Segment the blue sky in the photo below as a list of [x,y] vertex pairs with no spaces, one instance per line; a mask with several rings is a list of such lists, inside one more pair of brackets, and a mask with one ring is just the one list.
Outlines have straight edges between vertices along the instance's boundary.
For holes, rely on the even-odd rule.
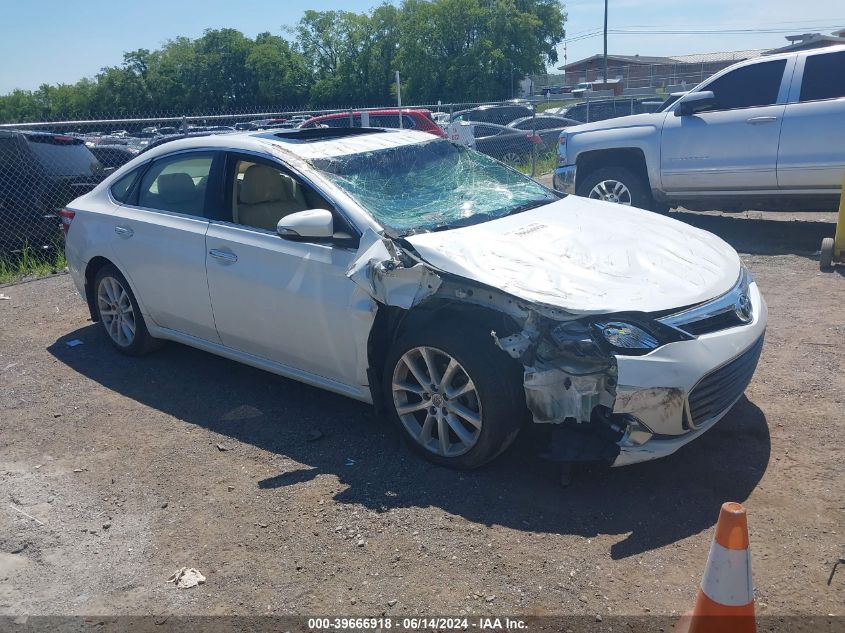
[[[197,37],[207,28],[234,27],[251,36],[263,31],[281,34],[282,26],[295,24],[305,9],[365,11],[379,3],[375,0],[134,0],[38,1],[0,0],[0,94],[18,87],[32,90],[42,83],[72,82],[82,77],[94,75],[102,66],[120,64],[124,51],[145,48],[154,49],[167,40],[181,35]],[[838,0],[709,0],[610,0],[609,28],[695,29],[746,28],[788,29],[796,34],[820,26],[845,26],[845,3]],[[610,34],[608,52],[621,54],[664,55],[775,47],[785,43],[782,33],[694,34],[690,35]],[[568,0],[567,34],[576,41],[566,44],[569,62],[601,52],[602,37],[577,38],[602,27],[603,0]],[[564,49],[560,47],[561,64]]]

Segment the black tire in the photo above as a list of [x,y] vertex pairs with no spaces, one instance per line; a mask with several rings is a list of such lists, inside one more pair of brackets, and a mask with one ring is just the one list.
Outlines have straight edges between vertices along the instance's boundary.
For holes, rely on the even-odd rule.
[[600,168],[587,173],[584,177],[580,178],[576,190],[576,195],[583,197],[588,197],[595,186],[604,181],[614,180],[625,185],[630,193],[631,206],[647,210],[652,208],[653,200],[647,184],[642,177],[626,167],[616,166],[609,166]]
[[[98,319],[108,339],[116,349],[129,356],[142,356],[160,347],[164,343],[159,339],[153,338],[147,328],[136,299],[127,281],[120,271],[112,264],[108,264],[100,268],[96,274],[92,290],[93,294],[93,303],[97,312]],[[101,303],[99,296],[101,285],[107,283],[109,279],[116,281],[126,293],[131,304],[134,319],[135,331],[130,344],[121,344],[110,332],[101,312]]]
[[[402,334],[388,354],[385,365],[383,389],[387,411],[409,446],[426,459],[437,464],[461,470],[470,470],[481,466],[501,454],[514,440],[528,415],[524,397],[522,368],[495,345],[489,333],[473,332],[455,322],[446,322],[439,328],[415,329]],[[406,427],[397,411],[392,388],[394,373],[406,352],[421,347],[427,347],[444,352],[456,360],[473,382],[481,410],[481,427],[474,445],[468,451],[456,456],[443,456],[422,445]],[[444,399],[444,410],[457,402]],[[425,411],[420,411],[420,416],[426,417]]]

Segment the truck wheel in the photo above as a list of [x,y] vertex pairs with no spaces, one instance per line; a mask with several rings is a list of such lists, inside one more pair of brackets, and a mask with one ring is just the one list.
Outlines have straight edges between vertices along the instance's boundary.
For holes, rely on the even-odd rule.
[[653,201],[647,186],[643,179],[628,168],[612,166],[600,168],[587,174],[585,178],[578,184],[576,192],[579,196],[616,203],[648,210],[651,208]]

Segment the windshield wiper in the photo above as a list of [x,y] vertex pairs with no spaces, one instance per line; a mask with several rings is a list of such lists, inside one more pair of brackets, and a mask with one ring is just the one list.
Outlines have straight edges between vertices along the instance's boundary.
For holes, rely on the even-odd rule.
[[519,205],[508,211],[506,215],[513,215],[535,208],[551,203],[553,201],[545,200],[536,200]]

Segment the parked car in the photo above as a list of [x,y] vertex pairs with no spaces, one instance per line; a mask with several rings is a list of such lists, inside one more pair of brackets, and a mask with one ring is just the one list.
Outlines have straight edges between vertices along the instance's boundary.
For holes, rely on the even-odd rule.
[[[368,126],[377,128],[414,129],[441,137],[445,137],[443,130],[433,119],[430,111],[421,109],[402,109],[400,118],[400,109],[384,109],[368,111],[365,114],[369,121]],[[329,127],[339,128],[352,126],[354,120],[354,127],[360,127],[362,123],[362,113],[358,110],[350,116],[350,112],[341,112],[324,115],[311,118],[299,125],[300,128]]]
[[680,205],[692,209],[836,209],[845,167],[845,45],[760,57],[729,66],[657,112],[568,128],[560,134],[558,165],[554,178],[556,188],[575,194],[646,208],[657,209]]
[[104,173],[110,173],[136,156],[140,150],[127,145],[95,145],[88,148],[103,167]]
[[25,246],[35,250],[53,245],[60,237],[58,211],[77,196],[91,190],[104,176],[103,168],[81,139],[69,136],[43,132],[0,130],[0,256],[21,251]]
[[533,115],[533,108],[527,103],[516,103],[504,105],[484,105],[469,109],[459,111],[452,113],[451,122],[468,121],[506,125],[516,119]]
[[177,140],[188,138],[194,138],[220,134],[227,134],[227,132],[216,132],[202,131],[200,132],[192,132],[181,134],[176,134],[161,136],[153,140],[145,147],[140,152],[141,154],[167,143]]
[[595,99],[551,110],[547,112],[582,122],[602,121],[609,119],[652,111],[658,108],[659,104],[653,103],[653,99],[633,98],[622,98],[620,99]]
[[421,132],[362,128],[313,128],[187,138],[162,145],[134,159],[62,212],[69,274],[114,348],[132,356],[152,351],[165,340],[176,341],[375,405],[388,414],[408,443],[425,458],[455,468],[475,468],[501,454],[530,419],[550,430],[549,455],[560,460],[599,459],[618,466],[668,455],[710,429],[739,400],[757,365],[766,324],[766,304],[734,249],[716,236],[667,217],[558,193],[471,149]]
[[535,116],[524,117],[513,121],[507,125],[507,127],[525,131],[535,131],[542,141],[545,149],[549,148],[556,149],[560,133],[564,129],[573,125],[580,125],[579,121],[560,116],[542,113]]
[[531,158],[533,149],[537,146],[542,146],[542,138],[538,135],[501,125],[468,121],[464,121],[460,124],[472,125],[475,149],[510,165],[514,165],[528,162]]

